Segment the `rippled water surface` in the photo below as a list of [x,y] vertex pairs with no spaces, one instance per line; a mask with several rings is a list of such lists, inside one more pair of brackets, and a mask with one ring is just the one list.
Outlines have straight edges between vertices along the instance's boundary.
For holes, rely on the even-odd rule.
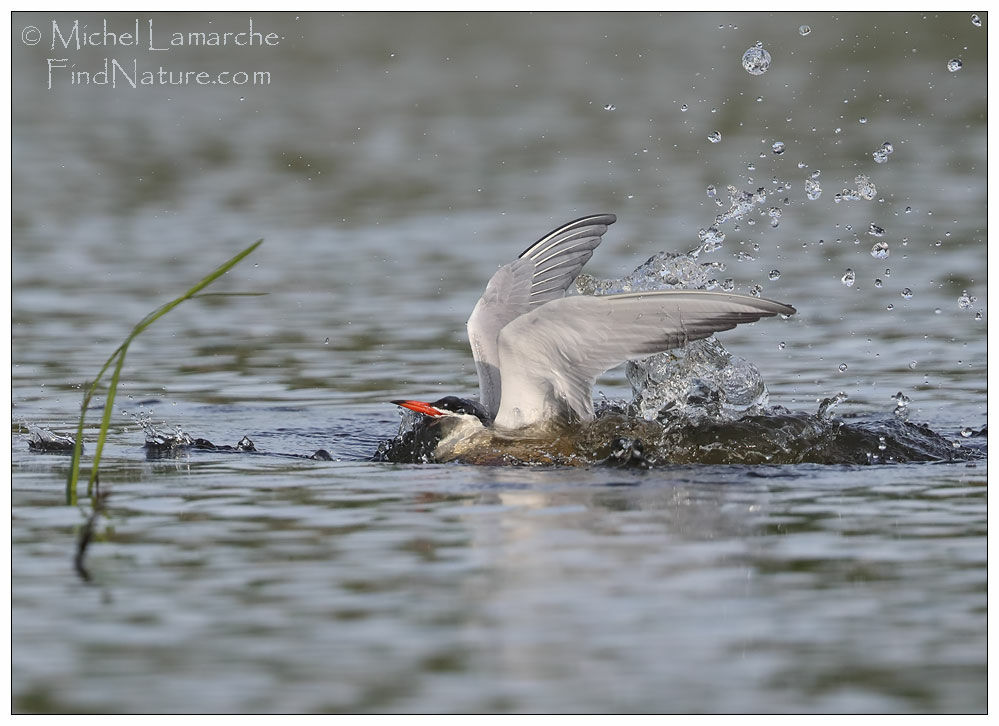
[[[271,47],[190,47],[190,33],[247,31],[247,15],[20,15],[13,19],[12,465],[12,691],[15,711],[688,712],[983,712],[986,708],[986,461],[890,465],[665,465],[652,470],[397,464],[368,461],[400,423],[390,399],[475,395],[476,380],[463,323],[492,272],[554,226],[590,212],[618,214],[586,271],[619,279],[655,253],[703,248],[699,261],[721,263],[717,283],[793,304],[799,313],[719,334],[727,349],[761,369],[772,405],[814,414],[823,398],[847,394],[834,412],[846,421],[891,419],[899,391],[909,397],[909,419],[945,436],[959,454],[986,442],[986,13],[935,14],[487,15],[254,15],[254,29],[279,38]],[[211,289],[269,294],[189,301],[149,328],[129,349],[100,475],[108,501],[85,557],[89,583],[75,573],[72,557],[92,503],[65,505],[66,455],[28,451],[28,426],[72,432],[84,385],[142,316],[260,237],[265,244]],[[105,57],[137,70],[270,73],[270,85],[99,85]],[[192,451],[147,457],[141,421],[231,446],[247,435],[260,454]],[[597,396],[626,399],[630,390],[622,368],[601,378]],[[67,36],[77,19],[90,47],[52,47],[53,20]],[[760,41],[772,60],[763,74],[747,73],[743,56]],[[138,32],[138,47],[101,45],[105,16],[111,33]],[[85,445],[93,451],[103,393],[88,417]],[[741,193],[762,189],[766,199],[730,214]],[[320,448],[334,461],[303,459]]]

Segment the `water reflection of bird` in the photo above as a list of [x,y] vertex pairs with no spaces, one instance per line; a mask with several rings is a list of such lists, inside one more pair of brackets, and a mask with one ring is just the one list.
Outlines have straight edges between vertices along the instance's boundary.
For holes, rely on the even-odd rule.
[[493,275],[466,324],[479,379],[480,401],[450,396],[431,402],[398,399],[393,403],[423,415],[414,428],[409,442],[417,459],[443,461],[466,457],[487,447],[497,451],[534,446],[529,442],[556,442],[569,425],[594,420],[592,389],[598,375],[628,360],[665,351],[760,318],[796,312],[791,306],[769,300],[730,293],[693,290],[667,290],[594,296],[564,296],[616,217],[606,213],[584,217],[568,223],[547,234]]

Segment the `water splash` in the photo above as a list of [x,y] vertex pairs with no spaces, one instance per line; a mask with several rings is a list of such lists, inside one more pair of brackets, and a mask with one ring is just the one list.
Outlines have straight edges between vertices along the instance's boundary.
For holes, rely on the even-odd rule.
[[830,418],[831,411],[848,398],[847,394],[843,392],[840,392],[835,395],[821,400],[816,414],[819,419],[826,419]]
[[895,401],[896,405],[893,411],[893,415],[897,418],[903,421],[907,421],[909,416],[909,411],[908,406],[910,402],[910,398],[900,391],[891,398]]
[[[709,282],[721,271],[725,271],[724,263],[716,262],[699,263],[692,254],[660,252],[635,269],[631,274],[623,278],[614,280],[600,280],[586,273],[579,274],[575,282],[576,289],[580,294],[599,295],[681,288],[690,289],[707,289]],[[724,289],[726,283],[733,284],[730,279],[720,285]]]
[[744,415],[764,413],[768,399],[768,391],[760,371],[752,362],[729,353],[714,337],[691,343],[679,350],[655,355],[645,359],[629,362],[626,367],[626,375],[633,388],[632,407],[637,416],[647,421],[656,420],[666,424],[674,424],[679,421],[734,420]]
[[[682,349],[659,354],[627,364],[626,375],[634,390],[630,407],[639,418],[667,423],[679,421],[732,419],[748,414],[763,413],[768,399],[767,388],[757,367],[750,362],[730,353],[714,337],[690,343]],[[607,294],[668,289],[706,289],[716,287],[730,292],[735,286],[731,277],[718,283],[717,272],[724,269],[722,262],[702,263],[695,258],[699,248],[686,254],[662,252],[646,261],[627,277],[617,280],[598,280],[585,273],[576,279],[576,290],[582,294]]]
[[161,429],[147,419],[139,418],[138,422],[141,426],[145,435],[145,443],[147,447],[159,449],[169,449],[195,445],[195,439],[182,430],[181,426],[176,426],[172,431]]
[[740,190],[730,184],[726,190],[729,197],[730,205],[727,210],[717,215],[715,219],[715,225],[718,226],[728,221],[741,219],[753,210],[754,206],[758,204],[763,205],[766,201],[766,194],[764,188],[759,188],[755,192]]
[[854,182],[856,189],[845,188],[835,196],[834,201],[838,203],[844,201],[873,200],[877,194],[877,190],[875,185],[868,176],[861,174],[855,177]]
[[698,237],[702,244],[698,252],[711,252],[720,248],[725,239],[725,234],[719,230],[716,226],[712,226],[698,231]]
[[72,436],[58,434],[43,427],[28,423],[23,424],[28,430],[29,435],[28,444],[29,450],[36,452],[55,453],[72,453],[75,446],[75,440]]

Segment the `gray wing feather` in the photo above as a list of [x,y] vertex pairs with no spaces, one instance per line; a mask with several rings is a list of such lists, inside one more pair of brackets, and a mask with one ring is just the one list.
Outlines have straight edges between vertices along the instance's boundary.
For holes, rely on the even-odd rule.
[[568,223],[546,235],[525,250],[520,256],[520,260],[530,259],[535,265],[535,283],[539,282],[537,278],[543,275],[551,284],[535,285],[532,289],[529,302],[534,307],[563,296],[565,291],[573,282],[600,242],[609,225],[616,221],[616,216],[611,213],[584,217]]
[[794,314],[794,307],[764,299],[739,295],[701,291],[658,291],[601,296],[576,296],[554,300],[511,321],[500,333],[498,351],[503,384],[501,401],[495,425],[514,429],[553,415],[584,420],[593,418],[592,389],[597,375],[628,360],[683,346],[688,342],[768,316]]
[[584,217],[568,223],[547,234],[529,247],[515,261],[501,267],[492,277],[467,322],[467,330],[480,383],[480,400],[493,417],[498,412],[501,395],[501,380],[497,347],[500,331],[513,320],[546,303],[562,298],[598,245],[608,226],[616,221],[615,215],[603,214]]

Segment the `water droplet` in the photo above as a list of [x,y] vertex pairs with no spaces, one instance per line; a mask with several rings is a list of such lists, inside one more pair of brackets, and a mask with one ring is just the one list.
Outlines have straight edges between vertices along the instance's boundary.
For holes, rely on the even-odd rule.
[[889,303],[886,307],[886,310],[889,311],[893,311],[894,309],[894,304]]
[[908,367],[913,370],[917,367],[917,361],[914,360],[909,362]]
[[845,372],[848,368],[848,367],[846,363],[842,363],[838,366],[838,370],[841,372]]
[[874,285],[876,288],[880,288],[883,286],[883,282],[880,278],[876,278],[874,281]]
[[869,225],[868,232],[871,236],[880,237],[884,236],[885,232],[884,228],[879,227],[875,223],[871,222]]
[[865,117],[860,117],[859,119],[859,123],[862,124],[862,125],[867,123],[868,119]]
[[742,58],[742,65],[747,72],[753,75],[760,75],[764,73],[769,69],[771,62],[771,55],[763,48],[760,42],[757,45],[746,50]]
[[865,175],[857,175],[854,181],[858,188],[857,191],[861,198],[867,200],[872,200],[876,197],[877,193],[876,187],[870,179],[870,178]]
[[707,196],[710,198],[714,198],[716,196],[717,190],[714,185],[709,185],[706,189]]
[[778,207],[773,207],[768,210],[768,215],[770,219],[770,225],[774,228],[778,227],[782,215],[782,211]]
[[607,104],[603,107],[605,111],[612,111],[616,110],[616,105],[612,104]]
[[964,290],[958,300],[959,307],[962,309],[967,310],[971,308],[976,301],[976,297],[970,296],[966,290]]
[[893,153],[893,145],[889,142],[884,142],[881,147],[873,152],[872,155],[876,163],[882,164],[887,162],[889,155]]
[[959,58],[955,58],[948,61],[947,66],[948,71],[953,72],[957,72],[963,67],[963,63]]
[[780,141],[775,141],[772,146],[772,150],[775,155],[779,155],[784,152],[786,147],[784,143]]
[[749,290],[750,294],[755,297],[760,297],[763,290],[762,286],[758,285],[754,285]]
[[798,30],[799,34],[804,37],[808,35],[811,31],[811,28],[807,25],[801,25]]
[[841,278],[842,284],[848,287],[852,287],[854,285],[856,277],[854,270],[852,268],[848,268],[845,273]]
[[885,259],[889,256],[890,252],[887,242],[876,242],[871,249],[871,256],[880,259]]
[[970,438],[973,434],[973,432],[971,428],[965,427],[960,431],[960,435],[965,438]]
[[887,448],[886,443],[885,437],[883,436],[879,436],[879,440],[878,449],[882,451],[883,451]]
[[768,276],[771,281],[776,281],[781,277],[781,273],[778,269],[774,269],[770,271]]
[[326,337],[324,341],[324,344],[328,345],[330,341],[329,337]]
[[982,24],[981,19],[976,13],[971,16],[971,22],[973,26],[977,27],[981,27]]
[[682,104],[680,108],[681,112],[685,112],[689,109],[688,108],[687,104]]
[[811,179],[807,179],[805,182],[805,190],[807,198],[812,201],[819,199],[822,192],[821,185],[817,182]]
[[981,321],[983,319],[983,315],[981,311],[977,312],[974,319],[977,321]]
[[780,341],[777,346],[779,350],[783,350],[786,348],[786,344],[784,341]]
[[722,282],[720,286],[723,291],[730,292],[734,289],[734,280],[731,278],[727,278]]
[[913,294],[910,288],[906,287],[900,293],[903,298],[908,300],[912,298]]
[[719,143],[721,140],[721,133],[718,131],[714,131],[713,133],[709,134],[708,139],[711,143]]

